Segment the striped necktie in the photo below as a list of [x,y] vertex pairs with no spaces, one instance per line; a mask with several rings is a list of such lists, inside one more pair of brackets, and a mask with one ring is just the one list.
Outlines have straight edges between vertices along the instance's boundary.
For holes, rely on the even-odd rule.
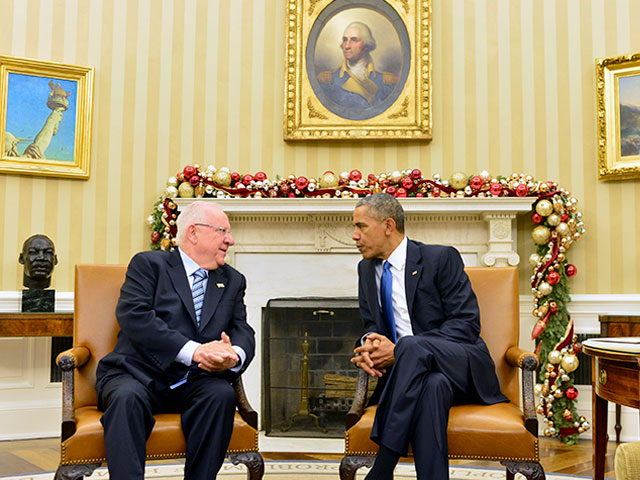
[[205,292],[204,287],[204,279],[207,278],[207,274],[208,272],[204,269],[200,268],[192,274],[193,278],[192,293],[195,311],[196,315],[197,325],[200,326],[201,315],[204,299]]

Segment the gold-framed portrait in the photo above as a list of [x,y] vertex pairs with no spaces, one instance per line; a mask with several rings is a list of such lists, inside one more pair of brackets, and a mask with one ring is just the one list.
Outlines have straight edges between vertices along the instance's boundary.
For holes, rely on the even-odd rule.
[[30,59],[0,56],[0,123],[3,134],[0,138],[2,153],[0,160],[0,173],[89,179],[90,174],[90,158],[94,69],[90,67],[78,66]]
[[286,0],[286,55],[284,105],[284,137],[285,141],[306,140],[355,140],[376,139],[380,140],[401,139],[430,140],[432,136],[431,91],[431,0]]
[[598,123],[599,178],[606,180],[640,178],[640,52],[615,57],[596,59],[596,70]]

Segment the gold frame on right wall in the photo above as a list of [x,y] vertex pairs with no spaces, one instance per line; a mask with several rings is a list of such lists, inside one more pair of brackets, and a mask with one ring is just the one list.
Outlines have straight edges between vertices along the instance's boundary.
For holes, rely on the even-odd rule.
[[640,178],[640,52],[614,57],[596,59],[597,104],[598,116],[598,140],[599,178],[605,180],[614,180]]

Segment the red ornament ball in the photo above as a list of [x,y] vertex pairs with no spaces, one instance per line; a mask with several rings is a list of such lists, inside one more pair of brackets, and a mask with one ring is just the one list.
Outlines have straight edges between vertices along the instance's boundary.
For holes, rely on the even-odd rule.
[[267,176],[265,172],[260,171],[255,174],[254,177],[256,181],[262,181],[266,180]]
[[238,182],[241,180],[241,176],[238,172],[235,172],[231,173],[231,178],[234,183]]
[[154,244],[159,242],[161,237],[161,235],[159,232],[155,231],[153,231],[150,236],[151,238],[151,242],[154,243]]
[[198,186],[200,182],[200,177],[197,175],[195,174],[191,176],[189,180],[190,184],[194,187]]
[[367,180],[369,185],[374,185],[377,183],[377,179],[375,175],[376,174],[368,174]]
[[578,397],[579,393],[577,389],[574,387],[570,387],[566,389],[565,394],[568,399],[574,400]]
[[401,182],[403,187],[407,190],[411,190],[413,188],[414,184],[413,179],[409,177],[404,177]]
[[288,195],[289,198],[295,198],[295,193],[293,192],[289,192]]
[[349,179],[353,181],[357,182],[362,179],[362,173],[358,170],[352,170],[349,175]]
[[295,185],[298,190],[302,190],[307,187],[309,183],[308,178],[302,176],[295,179]]
[[516,195],[519,197],[524,197],[526,196],[528,192],[528,188],[526,184],[521,183],[516,186],[515,191]]
[[543,221],[543,217],[539,214],[536,212],[534,212],[531,217],[532,221],[537,224],[541,223]]
[[386,193],[390,195],[395,196],[397,192],[397,190],[396,188],[392,186],[388,186],[385,190],[385,194]]
[[472,177],[470,181],[470,185],[474,190],[478,190],[482,187],[483,183],[483,179],[479,176],[478,177],[477,175]]
[[502,184],[495,182],[490,184],[490,193],[495,196],[500,196],[503,190]]
[[242,177],[242,183],[246,185],[247,187],[254,179],[255,178],[251,175],[247,174]]
[[420,179],[422,175],[420,170],[418,169],[413,169],[411,173],[411,178],[415,180],[416,180]]
[[560,280],[560,276],[557,271],[552,271],[548,273],[547,277],[547,281],[550,285],[554,285],[558,283]]
[[290,190],[290,185],[285,183],[286,184],[284,184],[280,186],[280,190],[281,190],[283,194],[288,194]]
[[549,309],[552,314],[556,314],[557,313],[559,308],[557,302],[553,301],[552,301],[550,302],[549,303]]
[[569,215],[565,213],[564,212],[561,216],[561,221],[567,223],[569,219]]
[[196,168],[190,165],[188,165],[184,168],[183,173],[183,175],[185,179],[190,179],[192,175],[196,174]]
[[406,198],[407,196],[407,190],[404,188],[401,187],[397,189],[396,193],[396,197],[401,198]]
[[576,275],[577,273],[577,268],[572,264],[568,264],[570,265],[567,265],[565,270],[568,277],[572,277]]
[[416,192],[416,198],[423,198],[424,196],[422,192],[418,192],[417,194]]

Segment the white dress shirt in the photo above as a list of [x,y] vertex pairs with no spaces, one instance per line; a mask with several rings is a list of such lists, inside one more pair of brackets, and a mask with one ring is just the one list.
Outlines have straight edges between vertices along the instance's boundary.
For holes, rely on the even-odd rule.
[[[190,366],[193,362],[193,355],[195,351],[201,344],[192,340],[188,340],[178,353],[175,359],[175,361],[182,363],[185,365]],[[178,248],[187,276],[190,288],[192,288],[194,280],[193,273],[201,267],[183,251],[179,248]],[[239,361],[237,365],[229,370],[235,372],[239,371],[246,358],[246,354],[242,347],[232,345],[232,348],[235,350],[239,357]],[[203,288],[206,293],[207,283],[208,285],[208,274],[203,281]]]
[[[406,235],[401,242],[392,253],[387,260],[391,265],[390,270],[392,277],[392,292],[393,310],[396,329],[396,335],[397,339],[407,335],[413,335],[406,297],[405,282],[405,271],[408,243]],[[375,277],[378,296],[378,302],[381,309],[380,287],[383,270],[384,260],[375,264]]]

